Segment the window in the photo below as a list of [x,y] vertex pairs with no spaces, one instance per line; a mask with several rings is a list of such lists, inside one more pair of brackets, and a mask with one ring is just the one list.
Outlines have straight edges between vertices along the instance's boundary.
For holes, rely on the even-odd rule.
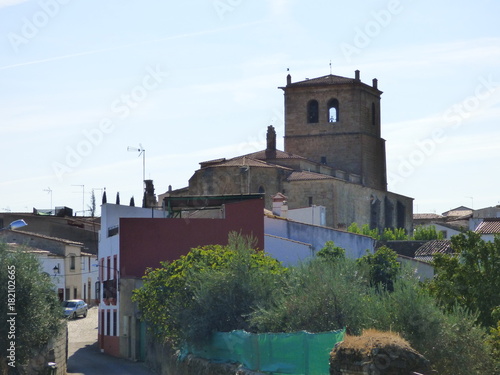
[[107,310],[106,313],[106,335],[109,336],[110,336],[111,327],[110,310]]
[[262,186],[260,186],[258,190],[259,195],[260,194],[264,194],[265,192],[265,188]]
[[326,165],[327,164],[326,160],[326,156],[322,156],[321,159],[321,164],[325,164]]
[[108,230],[108,237],[111,237],[117,235],[119,232],[119,226],[117,225],[115,226],[109,227]]
[[117,336],[117,310],[113,310],[113,336]]
[[79,298],[77,296],[77,288],[74,288],[73,291],[73,298],[75,299]]
[[339,103],[337,99],[331,99],[328,103],[328,122],[332,123],[340,121],[339,120]]
[[76,256],[74,254],[70,254],[70,269],[71,271],[75,271],[75,267],[77,266],[75,266]]
[[115,279],[117,278],[117,274],[118,270],[117,267],[117,255],[113,255],[113,278]]
[[308,202],[310,208],[313,204],[313,197],[311,196],[312,197],[308,197]]
[[108,280],[112,277],[110,277],[111,261],[109,255],[107,258],[107,280]]
[[318,123],[319,115],[318,116],[319,110],[318,102],[316,100],[312,100],[308,102],[307,107],[307,122],[310,123]]
[[81,269],[82,271],[86,270],[86,261],[87,259],[85,257],[81,256]]

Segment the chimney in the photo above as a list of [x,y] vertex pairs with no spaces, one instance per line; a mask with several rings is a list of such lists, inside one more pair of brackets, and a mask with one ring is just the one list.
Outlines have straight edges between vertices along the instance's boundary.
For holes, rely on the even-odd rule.
[[274,215],[279,216],[286,218],[288,212],[287,197],[280,193],[277,193],[276,195],[272,197],[272,211]]
[[355,72],[355,79],[356,81],[360,81],[360,72],[361,71],[357,70]]
[[273,126],[271,124],[269,127],[268,125],[266,140],[267,138],[267,146],[265,151],[266,157],[266,159],[275,159],[276,157],[276,132]]
[[153,180],[146,180],[144,181],[145,185],[145,188],[143,200],[143,208],[149,208],[156,207],[157,203],[156,197],[154,193],[154,187]]
[[287,85],[290,85],[292,82],[291,76],[289,73],[287,76]]
[[378,81],[375,77],[372,82],[373,88],[378,89]]

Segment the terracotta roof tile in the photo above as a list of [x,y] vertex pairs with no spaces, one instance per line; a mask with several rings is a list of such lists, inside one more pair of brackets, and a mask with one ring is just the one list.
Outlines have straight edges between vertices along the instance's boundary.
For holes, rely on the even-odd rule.
[[249,166],[255,167],[274,168],[278,168],[288,170],[292,169],[269,163],[246,156],[241,156],[231,159],[222,161],[222,162],[211,165],[211,167],[227,167],[238,166],[242,167]]
[[453,252],[451,248],[451,240],[433,240],[427,242],[416,250],[415,254],[415,258],[422,260],[422,258],[428,256],[432,256],[437,253],[448,254],[452,254]]
[[482,221],[478,226],[475,231],[476,233],[485,234],[500,234],[500,219],[498,218],[487,218]]
[[335,179],[337,178],[327,175],[313,172],[303,171],[295,171],[290,174],[290,175],[287,180],[290,181],[319,180]]
[[[302,159],[306,160],[306,158],[305,157],[290,153],[278,150],[276,150],[276,155],[275,159]],[[244,156],[249,157],[250,157],[261,160],[265,160],[267,158],[266,155],[266,150],[262,150],[254,153],[251,153]]]
[[288,85],[289,86],[305,86],[318,85],[341,84],[350,84],[354,83],[359,82],[352,78],[348,78],[334,75],[327,75],[321,77],[295,82]]

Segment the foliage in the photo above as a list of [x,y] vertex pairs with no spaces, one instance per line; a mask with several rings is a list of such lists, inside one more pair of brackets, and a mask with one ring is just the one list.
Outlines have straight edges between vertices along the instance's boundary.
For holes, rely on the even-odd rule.
[[381,286],[385,289],[391,291],[393,290],[393,282],[400,269],[400,265],[397,261],[397,254],[391,249],[383,245],[382,247],[378,248],[374,254],[367,254],[358,260],[358,264],[366,264],[369,268],[369,273],[371,284],[377,287]]
[[316,253],[317,257],[334,262],[337,260],[346,258],[345,257],[345,251],[343,248],[335,246],[334,242],[332,241],[327,241],[324,246],[321,250]]
[[496,372],[494,373],[499,373],[500,371],[500,321],[499,319],[496,326],[491,328],[488,336],[486,342],[488,344],[495,362],[496,368]]
[[395,241],[408,240],[408,237],[404,228],[395,228],[393,229],[389,228],[385,228],[381,236],[380,235],[380,240],[385,241]]
[[252,322],[260,331],[287,332],[302,330],[313,332],[320,332],[338,329],[348,326],[352,333],[357,334],[368,328],[397,332],[429,360],[440,375],[492,374],[492,362],[484,342],[484,331],[474,323],[476,316],[469,314],[463,309],[454,309],[448,313],[443,312],[436,303],[435,299],[422,288],[413,272],[406,268],[401,269],[394,280],[393,291],[374,289],[369,280],[369,270],[366,263],[361,263],[348,259],[342,259],[332,262],[327,258],[318,258],[308,263],[292,268],[287,276],[287,282],[280,295],[276,296],[273,304],[266,308],[261,308],[252,315]]
[[367,286],[369,284],[366,272],[362,272],[358,266],[351,259],[339,258],[333,262],[327,257],[315,259],[308,263],[292,268],[287,276],[286,283],[280,294],[268,308],[261,308],[252,315],[252,322],[261,332],[291,332],[305,330],[312,332],[320,332],[340,329],[349,326],[356,330],[363,326],[362,322],[366,320],[364,306],[364,301],[371,292]]
[[369,236],[375,239],[380,239],[379,232],[378,234],[378,229],[370,229],[369,225],[367,224],[363,225],[360,229],[358,224],[354,222],[347,229],[348,232]]
[[275,260],[262,252],[253,250],[254,243],[252,239],[231,232],[227,246],[213,245],[196,248],[172,263],[164,262],[161,268],[148,270],[144,278],[144,286],[134,291],[133,300],[137,302],[145,320],[149,323],[150,328],[160,338],[168,337],[177,341],[187,341],[194,344],[200,343],[207,339],[213,331],[229,331],[235,329],[251,329],[248,323],[248,316],[258,304],[266,305],[270,301],[286,269]]
[[443,254],[436,254],[433,263],[436,275],[428,287],[430,291],[449,312],[457,303],[471,311],[478,311],[478,322],[485,327],[493,327],[497,322],[493,316],[493,310],[500,305],[500,295],[498,291],[500,287],[500,237],[496,237],[494,242],[485,242],[479,234],[470,231],[452,237],[452,248],[457,255]]
[[387,241],[404,240],[408,240],[408,236],[407,236],[404,228],[385,228],[380,235],[378,228],[371,229],[368,224],[363,225],[360,229],[358,223],[352,223],[347,229],[348,232],[369,236],[377,240]]
[[440,240],[444,239],[444,237],[442,232],[438,232],[436,231],[436,227],[432,225],[428,226],[420,225],[415,228],[413,236],[413,239],[418,241],[419,240]]
[[[15,357],[16,367],[23,364],[32,357],[32,351],[41,347],[57,334],[61,327],[62,310],[49,275],[41,272],[41,267],[34,255],[18,250],[10,251],[5,243],[0,243],[0,282],[2,286],[0,290],[0,313],[3,318],[0,323],[0,330],[2,334],[2,340],[0,340],[0,349],[2,356],[0,367],[5,370],[8,361],[4,353],[8,353],[11,341],[15,343]],[[13,316],[7,315],[11,310],[8,306],[12,306],[17,315]],[[16,325],[12,325],[13,329],[7,320],[13,318]],[[14,305],[8,305],[11,301]]]

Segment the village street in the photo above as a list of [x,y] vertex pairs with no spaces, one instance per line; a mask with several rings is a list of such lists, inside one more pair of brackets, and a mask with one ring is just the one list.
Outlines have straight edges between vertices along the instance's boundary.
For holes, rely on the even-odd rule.
[[97,344],[98,320],[98,309],[94,307],[89,310],[87,317],[68,321],[68,352],[67,375],[155,375],[142,363],[129,361],[125,359],[120,359],[101,353]]

